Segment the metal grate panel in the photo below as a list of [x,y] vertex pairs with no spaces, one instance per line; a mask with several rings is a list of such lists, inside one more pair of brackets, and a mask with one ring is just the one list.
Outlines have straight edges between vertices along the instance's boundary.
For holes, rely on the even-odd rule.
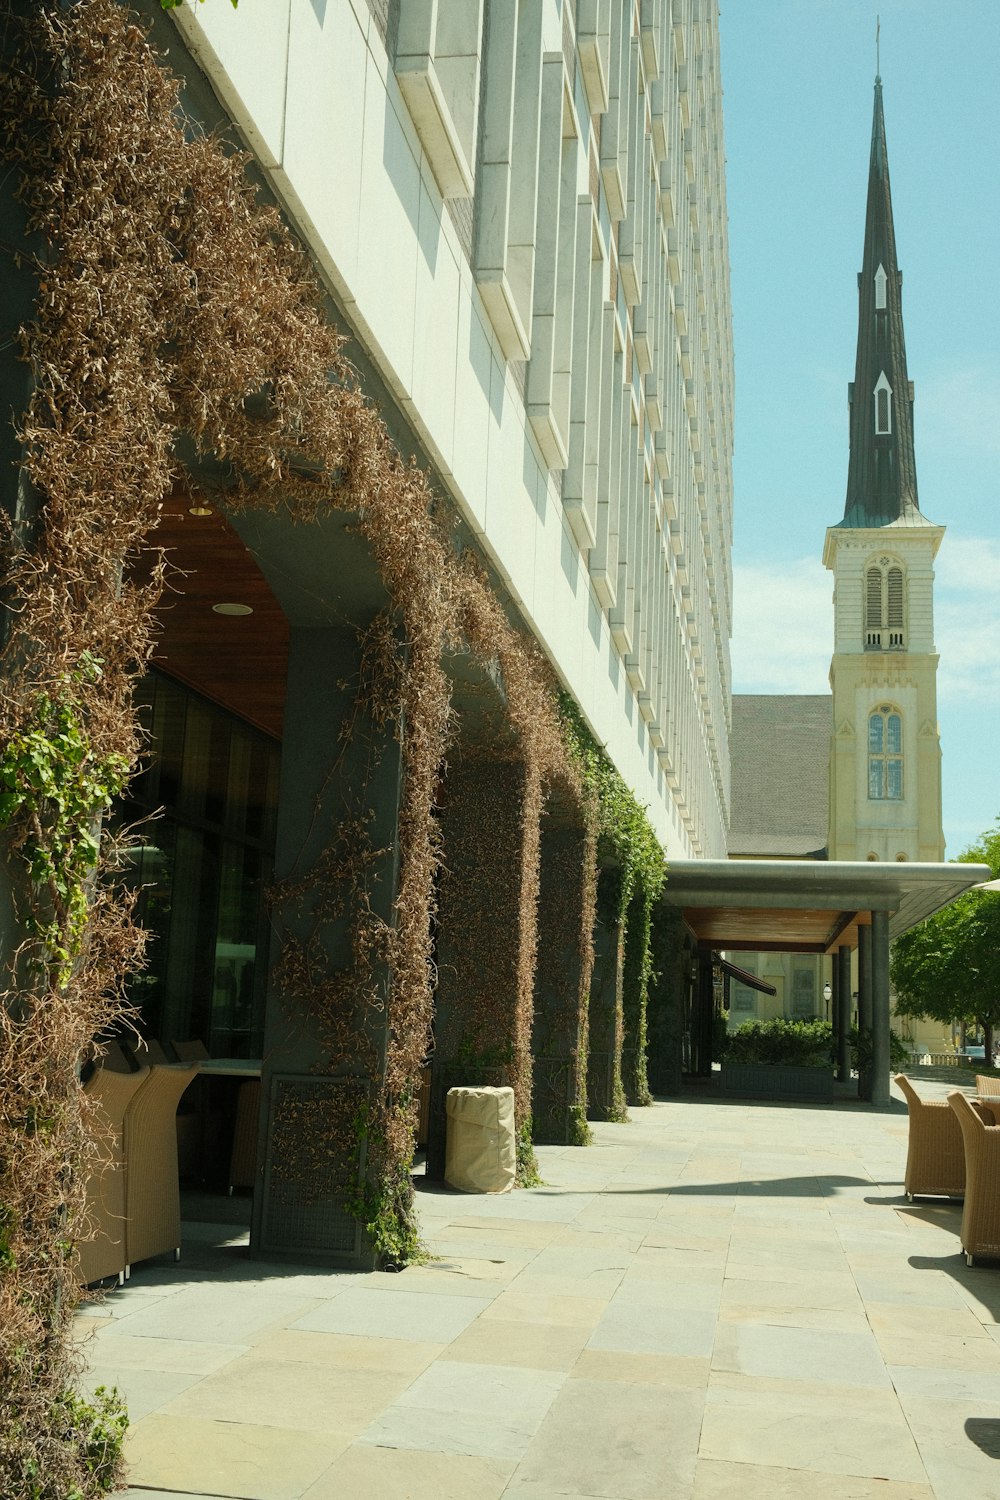
[[265,1212],[260,1245],[261,1251],[351,1257],[361,1253],[361,1228],[355,1217],[347,1211],[347,1200],[361,1183],[364,1167],[364,1142],[356,1124],[369,1098],[367,1082],[354,1076],[322,1077],[276,1074],[271,1077],[271,1108],[264,1176]]

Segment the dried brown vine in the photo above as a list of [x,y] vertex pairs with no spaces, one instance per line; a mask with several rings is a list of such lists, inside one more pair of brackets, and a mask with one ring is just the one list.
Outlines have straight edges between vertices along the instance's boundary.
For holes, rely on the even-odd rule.
[[[126,9],[110,0],[84,0],[73,6],[9,6],[4,17],[8,60],[0,84],[0,132],[6,157],[20,167],[29,226],[49,247],[39,269],[36,317],[23,336],[35,387],[20,429],[29,499],[7,534],[8,627],[0,675],[0,733],[6,741],[30,727],[42,695],[64,692],[97,765],[114,756],[133,766],[141,749],[131,693],[151,650],[161,569],[146,583],[130,582],[129,564],[153,542],[160,504],[180,476],[176,434],[232,473],[225,505],[278,508],[305,524],[332,506],[348,511],[371,549],[391,602],[369,707],[401,726],[404,778],[398,830],[401,859],[392,925],[377,924],[365,900],[364,852],[341,869],[333,833],[328,864],[301,877],[328,891],[348,882],[358,974],[388,968],[387,1056],[370,1111],[367,1222],[391,1249],[412,1247],[410,1169],[414,1084],[427,1044],[432,1003],[430,921],[439,846],[432,808],[449,738],[451,692],[441,652],[464,648],[501,668],[514,741],[525,766],[523,916],[530,926],[537,900],[538,822],[545,788],[556,779],[579,798],[580,776],[566,754],[541,658],[509,625],[478,566],[462,561],[433,517],[434,498],[426,475],[400,457],[346,362],[314,275],[276,209],[260,201],[246,179],[244,162],[181,116],[177,86]],[[87,925],[67,976],[31,938],[11,961],[0,1016],[0,1386],[3,1404],[0,1479],[10,1497],[98,1492],[85,1437],[64,1414],[74,1371],[66,1325],[76,1297],[70,1248],[79,1233],[86,1136],[77,1064],[91,1042],[122,1009],[124,979],[141,957],[142,937],[112,885],[120,856],[106,832],[90,891]],[[344,992],[292,946],[283,960],[287,994],[330,1018],[330,1056],[365,1045],[360,1034],[343,1034]],[[16,872],[53,833],[23,811],[6,828],[6,864]],[[51,928],[53,905],[24,874],[12,894],[16,922],[38,912]],[[531,945],[518,978],[518,1006],[530,1034]],[[522,1126],[530,1101],[530,1055],[521,1048],[517,1089]]]

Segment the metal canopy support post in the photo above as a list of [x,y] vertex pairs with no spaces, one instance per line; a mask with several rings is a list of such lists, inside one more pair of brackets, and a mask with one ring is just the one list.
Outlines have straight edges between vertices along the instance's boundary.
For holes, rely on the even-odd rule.
[[831,968],[831,998],[830,1013],[832,1037],[832,1055],[835,1072],[835,1076],[839,1078],[839,1045],[840,1023],[840,974],[839,963],[834,953]]
[[871,1101],[874,1105],[883,1106],[889,1103],[890,1039],[889,938],[889,921],[887,912],[872,911],[871,941],[872,995],[872,1060]]
[[701,950],[698,956],[698,1053],[696,1072],[698,1076],[711,1077],[713,1044],[714,1012],[713,957],[711,950]]
[[870,1101],[872,1072],[870,1057],[872,1022],[872,960],[871,929],[866,925],[858,925],[858,978],[859,984],[858,1001],[859,1063],[859,1098]]
[[837,1041],[837,1077],[840,1082],[849,1082],[851,1077],[850,1056],[850,1032],[852,1017],[851,968],[851,950],[849,946],[841,944],[837,951],[837,968],[839,976],[839,1027]]

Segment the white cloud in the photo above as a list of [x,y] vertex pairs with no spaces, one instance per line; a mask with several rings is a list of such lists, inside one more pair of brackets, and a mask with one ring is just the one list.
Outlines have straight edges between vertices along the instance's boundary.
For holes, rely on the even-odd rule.
[[987,363],[930,375],[920,382],[918,393],[917,439],[920,450],[927,448],[954,454],[975,452],[992,456],[1000,455],[1000,372]]
[[973,596],[977,607],[1000,598],[1000,541],[994,538],[953,536],[947,532],[935,562],[936,593],[950,590],[959,591],[967,597]]
[[984,538],[946,538],[935,565],[935,642],[939,651],[938,696],[942,705],[959,701],[974,702],[984,710],[1000,706],[1000,541]]
[[776,693],[820,693],[829,691],[828,674],[833,642],[832,576],[815,557],[790,562],[762,561],[734,565],[734,625],[732,649],[734,689],[739,692]]

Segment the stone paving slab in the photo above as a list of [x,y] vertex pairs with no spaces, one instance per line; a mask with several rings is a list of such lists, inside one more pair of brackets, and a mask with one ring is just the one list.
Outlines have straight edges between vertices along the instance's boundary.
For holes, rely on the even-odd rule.
[[[436,1260],[396,1275],[343,1273],[250,1260],[233,1223],[185,1225],[185,1260],[136,1267],[130,1282],[84,1310],[77,1324],[91,1382],[118,1383],[131,1407],[129,1500],[218,1500],[688,1500],[1000,1500],[1000,1266],[966,1267],[958,1249],[959,1204],[907,1204],[901,1190],[908,1124],[903,1106],[776,1106],[694,1096],[634,1110],[628,1125],[596,1124],[592,1149],[540,1148],[543,1188],[483,1198],[417,1187],[425,1239]],[[919,1083],[925,1095],[943,1096],[946,1084]]]

